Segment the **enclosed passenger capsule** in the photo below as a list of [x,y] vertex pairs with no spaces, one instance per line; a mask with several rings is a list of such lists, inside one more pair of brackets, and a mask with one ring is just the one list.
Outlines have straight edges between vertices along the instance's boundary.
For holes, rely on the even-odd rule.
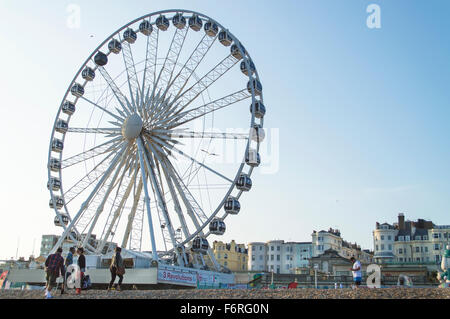
[[203,25],[202,19],[198,17],[199,16],[194,14],[190,19],[189,17],[189,22],[188,20],[189,26],[192,30],[197,31],[201,30],[201,29]]
[[235,215],[239,213],[241,208],[240,203],[236,198],[230,196],[226,201],[224,205],[225,212],[232,215]]
[[76,97],[80,97],[84,95],[84,89],[82,85],[77,83],[71,88],[71,93]]
[[192,251],[204,254],[207,253],[209,246],[207,239],[199,236],[198,236],[193,240],[192,247]]
[[55,130],[60,133],[65,134],[68,130],[68,123],[65,121],[61,119],[59,119],[56,123]]
[[165,31],[169,28],[169,21],[164,15],[160,15],[156,20],[156,25],[160,30]]
[[228,32],[224,30],[223,30],[219,33],[218,37],[219,41],[225,46],[230,46],[232,43],[232,39]]
[[[242,61],[240,65],[241,72],[248,76],[249,74],[247,67],[247,63],[246,65],[245,61]],[[254,64],[251,60],[249,62],[252,76],[255,73],[256,69]]]
[[59,160],[55,158],[51,158],[49,164],[49,168],[54,172],[59,172],[61,168],[61,162]]
[[82,72],[82,78],[88,81],[90,81],[94,80],[95,76],[95,72],[92,68],[88,67],[86,67]]
[[216,23],[215,23],[211,21],[207,21],[209,22],[205,23],[204,29],[207,35],[212,37],[216,36],[219,30],[219,29]]
[[261,95],[262,93],[262,86],[260,82],[256,79],[252,79],[254,80],[249,81],[247,85],[247,89],[250,94],[251,92],[251,83],[252,81],[253,85],[255,92],[256,95]]
[[108,59],[107,55],[100,51],[95,55],[94,60],[95,64],[97,64],[99,66],[104,66],[108,63]]
[[[255,104],[255,117],[258,118],[263,118],[266,112],[266,108],[265,107],[261,101],[256,101]],[[253,111],[253,104],[251,104],[250,107],[250,113],[254,112]]]
[[63,104],[62,109],[63,113],[64,113],[70,116],[73,115],[76,109],[75,105],[72,103],[68,101],[65,101]]
[[178,13],[172,19],[172,21],[175,27],[179,29],[183,29],[186,25],[186,20],[184,16],[182,14]]
[[69,221],[69,217],[65,214],[61,214],[61,219],[63,224],[62,225],[59,216],[55,216],[54,221],[55,226],[62,227],[64,223],[64,225],[68,225]]
[[251,139],[256,142],[262,142],[265,138],[265,132],[261,124],[255,124],[252,129],[251,132]]
[[57,209],[61,209],[64,205],[64,203],[63,199],[59,196],[54,196],[54,202],[51,198],[49,202],[49,207],[53,209],[56,206]]
[[59,153],[63,151],[63,148],[64,146],[62,141],[58,139],[54,138],[52,142],[52,151],[57,152]]
[[121,52],[122,47],[121,43],[117,40],[116,39],[113,39],[109,42],[108,47],[108,48],[112,53],[117,54]]
[[131,28],[127,28],[124,32],[123,36],[125,41],[126,41],[131,44],[135,43],[136,39],[137,39],[137,35],[135,31]]
[[47,187],[50,191],[50,187],[53,191],[59,191],[61,186],[61,182],[58,178],[54,177],[51,177],[49,181],[47,183]]
[[[241,53],[237,44],[233,44],[230,49],[231,53],[236,59],[240,60],[244,57],[243,56]],[[241,43],[240,46],[242,50],[244,53],[245,55],[245,48],[244,48]]]
[[220,218],[216,218],[212,220],[209,226],[209,230],[211,234],[218,235],[222,235],[224,234],[226,230],[226,226],[223,220],[219,219]]
[[246,151],[246,156],[245,158],[246,164],[252,167],[257,167],[259,166],[261,162],[260,155],[256,150],[252,149],[250,149],[247,153]]
[[236,186],[239,190],[245,191],[249,191],[251,189],[252,185],[252,181],[248,175],[246,174],[241,174],[237,181]]
[[147,20],[145,20],[141,22],[139,26],[139,31],[145,35],[148,36],[152,33],[153,29],[153,27],[149,21]]

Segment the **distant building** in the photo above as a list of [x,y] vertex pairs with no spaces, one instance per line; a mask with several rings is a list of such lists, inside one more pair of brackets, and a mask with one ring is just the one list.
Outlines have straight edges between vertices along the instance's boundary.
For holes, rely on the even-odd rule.
[[50,252],[57,242],[59,240],[60,236],[54,235],[42,235],[41,246],[40,251],[40,255],[43,256],[47,256],[51,253]]
[[404,214],[399,214],[397,222],[392,224],[386,223],[381,224],[377,222],[375,230],[373,231],[374,253],[374,258],[377,263],[396,263],[439,264],[442,256],[445,250],[445,246],[450,242],[450,225],[435,225],[432,221],[428,221],[421,219],[414,221],[405,220]]
[[218,263],[225,267],[234,272],[244,271],[248,271],[248,252],[244,244],[238,244],[233,240],[229,243],[224,243],[220,241],[213,241],[213,252]]
[[309,259],[311,256],[311,242],[285,242],[282,240],[274,240],[266,243],[260,242],[255,242],[249,243],[249,257],[248,266],[250,271],[257,271],[272,272],[282,274],[290,274],[295,273],[295,269],[308,267]]
[[[53,248],[59,240],[60,236],[56,235],[43,235],[41,241],[40,256],[48,256]],[[67,239],[62,242],[61,247],[63,250],[63,256],[66,256],[71,246],[72,247],[77,246],[77,244],[71,240]],[[117,244],[112,242],[107,242],[104,247],[101,253],[105,254],[109,251],[113,251]],[[93,247],[97,247],[99,244],[99,240],[96,239],[96,235],[92,234],[87,243]],[[80,241],[83,241],[86,235],[82,233]]]
[[373,256],[372,252],[368,250],[362,250],[360,246],[356,244],[353,244],[344,240],[343,239],[339,230],[330,228],[328,231],[322,230],[318,232],[313,231],[312,236],[312,257],[317,257],[322,254],[326,251],[330,249],[334,250],[341,256],[348,259],[352,257],[352,256],[364,263],[368,263],[372,262]]

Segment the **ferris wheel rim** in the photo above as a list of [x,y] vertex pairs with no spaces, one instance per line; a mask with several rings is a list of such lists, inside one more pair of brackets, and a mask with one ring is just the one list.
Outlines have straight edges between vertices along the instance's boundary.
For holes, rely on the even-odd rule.
[[[55,130],[56,124],[60,117],[62,110],[62,106],[67,99],[73,86],[83,70],[88,64],[96,53],[112,39],[122,31],[132,25],[140,21],[159,15],[170,13],[194,14],[205,20],[211,21],[219,26],[222,30],[226,30],[235,43],[240,44],[238,47],[241,52],[243,61],[249,66],[249,61],[252,61],[250,55],[247,50],[243,51],[241,42],[226,28],[221,24],[207,15],[190,10],[180,9],[168,9],[150,13],[131,21],[118,29],[108,37],[93,51],[82,65],[71,82],[63,98],[56,116],[52,130],[48,155],[48,165],[50,165],[50,161],[52,157],[52,142],[55,137]],[[184,245],[194,239],[197,235],[202,234],[205,228],[218,214],[223,205],[232,192],[236,187],[236,182],[245,167],[245,154],[244,158],[240,165],[235,177],[226,194],[212,215],[203,223],[202,227],[192,234],[178,245]],[[255,73],[249,72],[249,79],[255,79],[259,81],[258,71],[255,69]],[[251,93],[252,105],[255,105],[256,97],[253,85],[251,85]],[[63,185],[62,180],[62,168],[59,172],[61,182],[61,197],[64,199]],[[252,113],[250,127],[254,126],[255,120],[255,116],[254,111]],[[71,216],[64,202],[64,210],[70,219]],[[58,218],[62,216],[55,205],[54,209]],[[48,166],[48,181],[52,176],[50,166]],[[55,196],[51,187],[50,188],[51,201],[57,196]],[[251,176],[254,167],[250,167],[247,175]],[[263,92],[260,93],[259,101],[263,102]],[[251,141],[249,137],[246,148],[247,152]],[[242,189],[235,198],[240,198],[243,192]],[[211,236],[210,232],[203,234],[204,238]],[[225,219],[229,214],[225,213],[221,219]],[[59,155],[59,160],[62,161],[62,151]],[[76,104],[79,98],[77,96],[73,104]],[[64,133],[62,140],[64,143],[66,136]],[[258,140],[257,148],[259,151],[260,143]],[[259,120],[263,127],[263,118]],[[64,232],[67,227],[63,224]],[[69,122],[72,115],[68,115]],[[82,86],[86,86],[86,81]],[[170,17],[169,21],[174,17]],[[175,250],[171,249],[169,252]]]

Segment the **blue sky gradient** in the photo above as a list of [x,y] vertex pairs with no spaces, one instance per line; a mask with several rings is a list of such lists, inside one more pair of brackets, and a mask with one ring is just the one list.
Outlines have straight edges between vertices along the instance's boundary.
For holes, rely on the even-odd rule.
[[[3,200],[1,217],[4,230],[0,233],[0,259],[16,255],[16,240],[20,237],[19,255],[29,256],[35,238],[35,252],[39,251],[40,236],[44,233],[56,233],[57,229],[52,225],[53,212],[48,209],[48,192],[46,188],[46,163],[50,132],[59,103],[78,68],[97,45],[122,25],[146,13],[173,8],[192,9],[213,17],[240,39],[252,56],[262,81],[267,112],[265,127],[280,129],[279,153],[280,165],[277,174],[255,173],[253,190],[242,198],[242,214],[227,222],[227,233],[221,240],[234,240],[244,243],[277,239],[309,242],[313,230],[339,228],[345,240],[359,243],[365,248],[373,249],[372,232],[376,221],[395,222],[398,213],[404,213],[408,219],[427,218],[438,224],[449,224],[450,190],[450,19],[450,2],[444,0],[422,1],[344,1],[322,0],[282,1],[235,1],[217,2],[195,1],[55,1],[51,4],[32,1],[0,1],[1,69],[2,102],[0,107],[4,123],[1,127],[3,155],[0,161],[4,169],[0,192]],[[69,29],[66,25],[67,15],[66,8],[71,2],[81,6],[81,29]],[[368,4],[378,4],[381,9],[381,29],[369,29],[366,24]]]

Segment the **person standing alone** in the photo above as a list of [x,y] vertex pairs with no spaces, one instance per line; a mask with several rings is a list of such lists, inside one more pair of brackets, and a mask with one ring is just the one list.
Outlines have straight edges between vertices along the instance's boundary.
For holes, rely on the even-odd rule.
[[125,273],[125,269],[123,259],[121,255],[121,250],[120,246],[115,248],[115,253],[112,257],[110,268],[111,276],[111,280],[107,290],[111,290],[117,275],[119,278],[119,282],[118,282],[116,290],[120,291],[121,289],[121,285],[123,280],[123,276]]
[[77,264],[80,270],[80,287],[77,287],[76,290],[76,294],[80,294],[81,292],[81,288],[83,281],[86,265],[86,260],[84,254],[84,249],[81,247],[80,246],[77,250],[78,258]]
[[355,283],[355,287],[357,288],[361,285],[362,277],[361,265],[360,261],[356,260],[355,257],[351,256],[350,260],[352,263],[353,264],[351,269],[350,270],[352,271],[354,283]]
[[64,265],[64,259],[61,255],[63,250],[60,246],[55,253],[48,256],[45,262],[46,282],[45,297],[48,299],[53,298],[51,294],[51,290],[56,286],[56,280],[60,275],[64,276],[65,272]]

